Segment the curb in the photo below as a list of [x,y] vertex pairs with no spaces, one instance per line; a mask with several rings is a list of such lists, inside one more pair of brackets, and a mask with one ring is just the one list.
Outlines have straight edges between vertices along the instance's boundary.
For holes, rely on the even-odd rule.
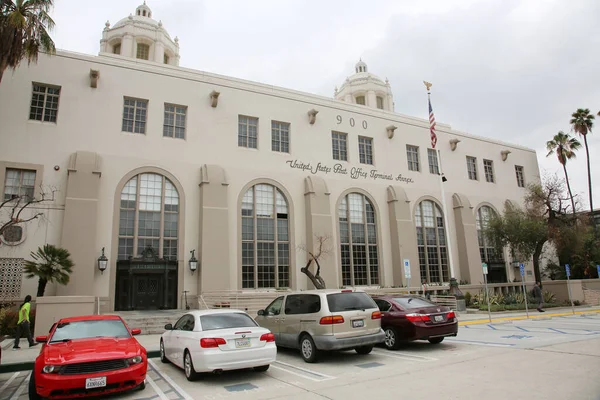
[[[28,362],[23,362],[4,364],[0,364],[0,374],[7,373],[23,371],[29,371],[33,369],[34,363],[33,361],[26,361]],[[160,358],[160,350],[153,350],[151,351],[147,351],[147,358]]]
[[[600,313],[600,310],[588,310],[584,311],[579,311],[575,312],[546,314],[531,316],[530,314],[529,318],[526,316],[506,317],[500,318],[492,318],[491,323],[495,323],[505,321],[514,321],[530,319],[548,319],[552,317],[557,317],[573,315],[578,315],[595,314]],[[459,326],[471,325],[488,324],[490,323],[489,318],[475,320],[459,322]]]

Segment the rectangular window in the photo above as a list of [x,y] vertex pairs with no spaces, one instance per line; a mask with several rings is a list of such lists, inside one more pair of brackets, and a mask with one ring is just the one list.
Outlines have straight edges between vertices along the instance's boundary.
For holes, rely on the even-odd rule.
[[115,54],[120,55],[121,51],[121,45],[120,43],[116,45],[115,45],[113,49],[113,54]]
[[411,171],[420,171],[419,160],[419,149],[417,146],[407,145],[406,147],[407,151],[408,169]]
[[332,145],[333,159],[336,160],[347,161],[347,134],[339,132],[332,132]]
[[484,170],[486,181],[487,182],[492,183],[496,182],[495,181],[493,166],[493,161],[484,159],[483,162],[484,166]]
[[174,138],[185,139],[186,117],[187,111],[187,107],[170,104],[165,104],[164,116],[163,133],[163,137],[170,137]]
[[282,122],[272,121],[272,151],[280,152],[289,153],[289,138],[290,124]]
[[470,180],[478,180],[477,171],[477,159],[474,157],[467,156],[466,159],[467,160],[467,164],[468,176]]
[[147,60],[149,59],[149,46],[145,44],[139,44],[138,42],[137,47],[137,52],[136,56],[138,59]]
[[240,115],[238,119],[238,146],[241,147],[252,148],[257,149],[257,134],[258,118],[243,116]]
[[363,96],[357,96],[356,99],[356,104],[364,105],[366,104],[365,101],[365,97]]
[[430,173],[433,174],[439,175],[440,174],[438,161],[438,155],[436,150],[432,149],[428,149],[428,160]]
[[359,137],[359,157],[360,163],[365,164],[373,165],[373,139],[365,137]]
[[32,200],[34,197],[36,171],[31,170],[13,169],[7,169],[4,190],[4,200],[8,200],[17,197],[23,197],[23,201]]
[[139,99],[125,98],[124,101],[124,106],[122,126],[122,131],[127,132],[138,133],[145,134],[147,115],[147,107],[148,101]]
[[60,93],[61,87],[51,86],[33,83],[33,87],[32,98],[30,108],[30,115],[29,119],[33,120],[56,123]]
[[377,103],[377,108],[383,110],[384,108],[384,103],[383,98],[378,96],[376,99]]
[[515,165],[516,178],[517,180],[518,187],[524,188],[525,186],[524,172],[524,168],[521,166],[519,166]]

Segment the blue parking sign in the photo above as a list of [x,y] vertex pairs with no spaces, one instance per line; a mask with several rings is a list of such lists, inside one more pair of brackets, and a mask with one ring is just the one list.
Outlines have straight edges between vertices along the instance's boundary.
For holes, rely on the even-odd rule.
[[520,274],[523,278],[525,276],[525,272],[524,265],[522,262],[520,265]]
[[600,279],[600,265],[597,265],[598,278],[599,277]]
[[570,271],[570,267],[569,264],[565,264],[566,274],[567,277],[570,277],[571,275]]

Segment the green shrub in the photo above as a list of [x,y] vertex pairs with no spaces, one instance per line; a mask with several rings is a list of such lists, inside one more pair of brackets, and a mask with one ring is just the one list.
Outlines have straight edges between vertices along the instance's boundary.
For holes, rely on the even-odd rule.
[[554,303],[556,299],[556,295],[555,294],[548,291],[544,291],[543,294],[543,299],[544,303]]
[[470,293],[471,292],[466,292],[464,296],[466,306],[469,307],[471,304],[472,297]]
[[[0,311],[0,335],[7,335],[13,337],[15,336],[18,319],[18,311],[10,311],[6,308],[2,308]],[[33,335],[35,324],[35,310],[31,310],[29,318],[31,322],[30,329]]]

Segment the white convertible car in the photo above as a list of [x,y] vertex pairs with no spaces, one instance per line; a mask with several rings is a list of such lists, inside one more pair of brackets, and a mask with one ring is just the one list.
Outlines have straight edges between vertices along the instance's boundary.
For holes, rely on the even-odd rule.
[[219,373],[226,370],[253,368],[258,371],[266,371],[271,363],[275,361],[277,352],[274,335],[267,329],[260,327],[245,311],[230,309],[220,309],[218,310],[197,310],[189,311],[178,320],[174,326],[167,324],[160,340],[160,353],[161,361],[165,363],[171,362],[178,367],[183,368],[187,379],[192,381],[198,378],[200,373],[208,372]]

